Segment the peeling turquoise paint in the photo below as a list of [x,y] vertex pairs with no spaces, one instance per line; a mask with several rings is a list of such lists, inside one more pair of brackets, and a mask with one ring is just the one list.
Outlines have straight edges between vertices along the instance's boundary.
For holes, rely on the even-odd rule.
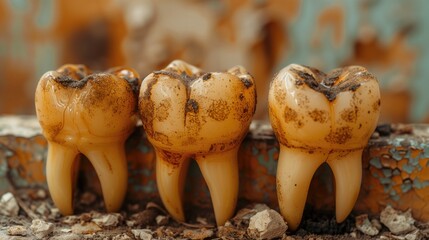
[[38,28],[45,29],[52,27],[55,21],[55,16],[54,14],[56,13],[55,9],[55,5],[56,1],[52,0],[40,0],[40,4],[41,6],[35,17],[36,23]]
[[382,167],[382,165],[379,157],[374,157],[376,158],[372,158],[369,163],[373,166],[379,169],[383,168]]

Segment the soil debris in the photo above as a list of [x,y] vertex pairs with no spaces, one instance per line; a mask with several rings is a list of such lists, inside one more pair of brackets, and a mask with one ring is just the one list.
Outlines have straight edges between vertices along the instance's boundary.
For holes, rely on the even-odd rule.
[[288,227],[283,218],[279,213],[271,209],[267,210],[264,210],[257,213],[250,218],[249,226],[247,232],[250,237],[257,239],[269,239],[278,238],[282,236],[286,231]]
[[401,212],[394,209],[390,206],[388,206],[381,212],[380,216],[380,220],[392,233],[397,235],[409,233],[417,228],[414,225],[415,221],[412,216],[411,211],[412,210],[409,210],[405,212]]
[[19,206],[13,194],[9,192],[3,194],[0,200],[0,215],[9,216],[17,216],[19,212]]
[[361,232],[367,235],[371,236],[375,236],[379,234],[379,230],[369,219],[367,214],[362,214],[364,215],[360,215],[355,218],[356,228]]

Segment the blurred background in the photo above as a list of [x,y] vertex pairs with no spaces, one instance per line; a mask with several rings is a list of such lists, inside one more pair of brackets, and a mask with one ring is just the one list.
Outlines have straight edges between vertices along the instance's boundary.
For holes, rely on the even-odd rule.
[[138,70],[142,77],[165,66],[174,59],[182,59],[207,71],[223,71],[237,64],[245,66],[255,78],[258,90],[257,119],[267,119],[267,95],[269,83],[275,73],[290,63],[306,64],[327,71],[340,66],[356,64],[365,66],[379,78],[382,89],[382,113],[381,122],[429,122],[429,13],[429,1],[421,0],[317,0],[180,0],[0,0],[0,114],[34,114],[34,93],[37,82],[43,73],[57,68],[65,63],[83,63],[96,70],[100,70],[119,65],[128,65]]

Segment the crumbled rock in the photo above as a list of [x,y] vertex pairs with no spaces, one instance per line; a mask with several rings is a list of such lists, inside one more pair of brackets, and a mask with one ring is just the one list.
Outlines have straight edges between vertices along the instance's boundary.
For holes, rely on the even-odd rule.
[[374,236],[378,235],[379,231],[376,226],[375,227],[369,219],[367,214],[363,214],[356,217],[355,220],[356,228],[363,233],[370,236]]
[[8,227],[7,232],[8,235],[13,236],[26,236],[27,234],[27,228],[23,227],[25,226],[18,225],[14,225],[16,226],[12,226]]
[[36,209],[36,212],[43,216],[46,216],[50,214],[50,212],[47,206],[46,202],[42,202]]
[[49,235],[49,234],[53,232],[54,228],[54,226],[52,223],[48,223],[40,219],[35,219],[34,221],[33,219],[30,229],[35,237],[36,236],[37,239],[42,239]]
[[168,217],[163,215],[159,215],[156,217],[156,221],[157,225],[162,226],[168,224],[169,219],[168,218]]
[[413,218],[411,214],[411,210],[404,212],[397,211],[390,206],[388,206],[381,212],[380,216],[380,220],[393,234],[397,234],[398,235],[408,233],[415,229],[414,224],[415,220]]
[[80,240],[82,237],[77,234],[73,233],[65,233],[67,234],[58,235],[51,238],[49,239],[52,240]]
[[135,222],[135,226],[145,226],[150,225],[155,223],[156,216],[160,215],[159,214],[157,209],[153,208],[148,208],[150,209],[146,209],[138,213],[132,215],[129,220],[134,220]]
[[3,194],[0,200],[0,215],[9,216],[17,216],[19,212],[19,206],[13,194],[9,192]]
[[183,232],[183,237],[188,238],[193,240],[196,239],[205,239],[210,237],[214,234],[213,230],[203,228],[201,229],[185,229]]
[[92,222],[88,222],[90,223],[79,224],[81,223],[76,224],[71,227],[72,232],[78,234],[90,234],[98,232],[102,230],[98,225]]
[[379,220],[374,218],[375,219],[371,219],[371,223],[374,227],[380,231],[382,228],[382,226]]
[[75,215],[70,215],[65,217],[64,216],[63,223],[71,225],[72,224],[74,224],[80,221],[79,217]]
[[152,231],[148,229],[134,229],[132,230],[131,231],[136,239],[145,240],[152,240]]
[[285,233],[287,229],[287,225],[281,215],[277,212],[271,209],[267,210],[264,210],[257,213],[250,218],[249,226],[247,232],[251,237],[261,239],[271,239],[281,237]]
[[225,224],[225,226],[219,226],[218,228],[217,237],[224,239],[243,239],[243,238],[246,233],[246,231],[232,226],[231,224]]
[[419,240],[423,239],[423,237],[419,230],[414,230],[413,232],[409,233],[404,236],[406,240]]
[[109,213],[111,214],[106,214],[92,220],[95,223],[99,226],[102,227],[116,227],[119,223],[122,217],[120,214],[116,213]]
[[112,238],[112,240],[132,240],[132,238],[126,234],[124,233],[122,234],[120,234]]

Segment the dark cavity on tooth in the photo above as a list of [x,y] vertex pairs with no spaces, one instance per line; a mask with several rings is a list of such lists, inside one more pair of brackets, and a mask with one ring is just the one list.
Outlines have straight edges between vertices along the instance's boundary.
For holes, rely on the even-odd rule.
[[251,87],[252,85],[253,87],[253,83],[250,79],[243,77],[241,77],[239,78],[244,85],[247,89]]
[[198,113],[199,107],[198,103],[197,101],[193,99],[189,99],[187,102],[186,107],[186,113],[189,112]]
[[205,81],[206,81],[210,79],[212,74],[211,73],[207,73],[203,75],[202,79]]
[[[295,84],[298,86],[305,84],[312,89],[325,95],[326,98],[330,101],[334,101],[339,93],[347,91],[356,91],[361,85],[362,79],[367,79],[374,78],[371,74],[367,72],[361,67],[348,67],[334,70],[330,73],[326,74],[314,68],[309,67],[305,67],[305,70],[301,70],[293,68],[290,70],[297,75],[298,79],[295,80]],[[308,71],[312,73],[306,72]]]

